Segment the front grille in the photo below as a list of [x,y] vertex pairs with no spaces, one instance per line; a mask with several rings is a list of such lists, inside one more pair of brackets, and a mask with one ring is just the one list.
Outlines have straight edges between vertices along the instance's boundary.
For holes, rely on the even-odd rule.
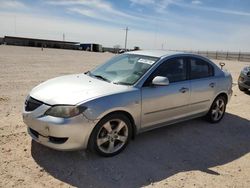
[[42,102],[35,99],[31,97],[28,97],[26,101],[25,102],[25,111],[33,111],[34,110],[43,104]]

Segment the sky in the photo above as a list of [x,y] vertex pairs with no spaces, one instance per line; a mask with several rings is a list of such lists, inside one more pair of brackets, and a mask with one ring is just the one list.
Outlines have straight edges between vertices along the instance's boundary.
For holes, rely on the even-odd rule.
[[132,48],[137,45],[142,49],[194,50],[250,51],[250,0],[0,0],[0,37],[7,35],[25,37],[33,37],[45,39],[63,40],[63,34],[66,41],[74,41],[84,43],[99,43],[106,47],[112,47],[116,45],[125,46],[125,28],[128,27],[128,42],[127,47]]

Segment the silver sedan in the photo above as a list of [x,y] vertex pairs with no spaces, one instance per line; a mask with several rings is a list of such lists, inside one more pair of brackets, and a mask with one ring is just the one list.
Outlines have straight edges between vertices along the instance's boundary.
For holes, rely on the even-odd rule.
[[46,146],[59,150],[89,149],[103,156],[112,156],[121,152],[127,145],[130,139],[139,133],[156,128],[186,120],[199,117],[204,116],[212,123],[217,123],[223,118],[227,104],[232,94],[232,78],[230,73],[222,70],[209,60],[203,57],[196,55],[184,53],[176,53],[164,51],[135,51],[126,53],[114,57],[107,62],[93,70],[85,73],[58,77],[47,81],[35,87],[30,93],[26,100],[23,115],[23,119],[28,128],[28,132],[34,140]]

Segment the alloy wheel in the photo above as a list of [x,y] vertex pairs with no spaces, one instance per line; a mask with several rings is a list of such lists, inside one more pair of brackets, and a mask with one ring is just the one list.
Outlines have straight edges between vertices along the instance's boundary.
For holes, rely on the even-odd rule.
[[96,142],[98,149],[102,151],[104,153],[109,154],[114,153],[121,149],[126,143],[128,139],[128,126],[123,120],[117,119],[112,119],[103,124],[99,131],[97,135]]
[[212,109],[211,115],[213,120],[216,121],[217,121],[222,118],[223,115],[225,110],[225,103],[223,99],[222,98],[218,98],[214,104],[213,108]]

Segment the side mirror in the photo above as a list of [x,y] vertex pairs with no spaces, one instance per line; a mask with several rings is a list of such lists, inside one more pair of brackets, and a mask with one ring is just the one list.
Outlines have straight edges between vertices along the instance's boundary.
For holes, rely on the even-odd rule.
[[156,76],[152,81],[152,85],[161,86],[165,86],[169,85],[169,81],[167,77],[160,76]]

